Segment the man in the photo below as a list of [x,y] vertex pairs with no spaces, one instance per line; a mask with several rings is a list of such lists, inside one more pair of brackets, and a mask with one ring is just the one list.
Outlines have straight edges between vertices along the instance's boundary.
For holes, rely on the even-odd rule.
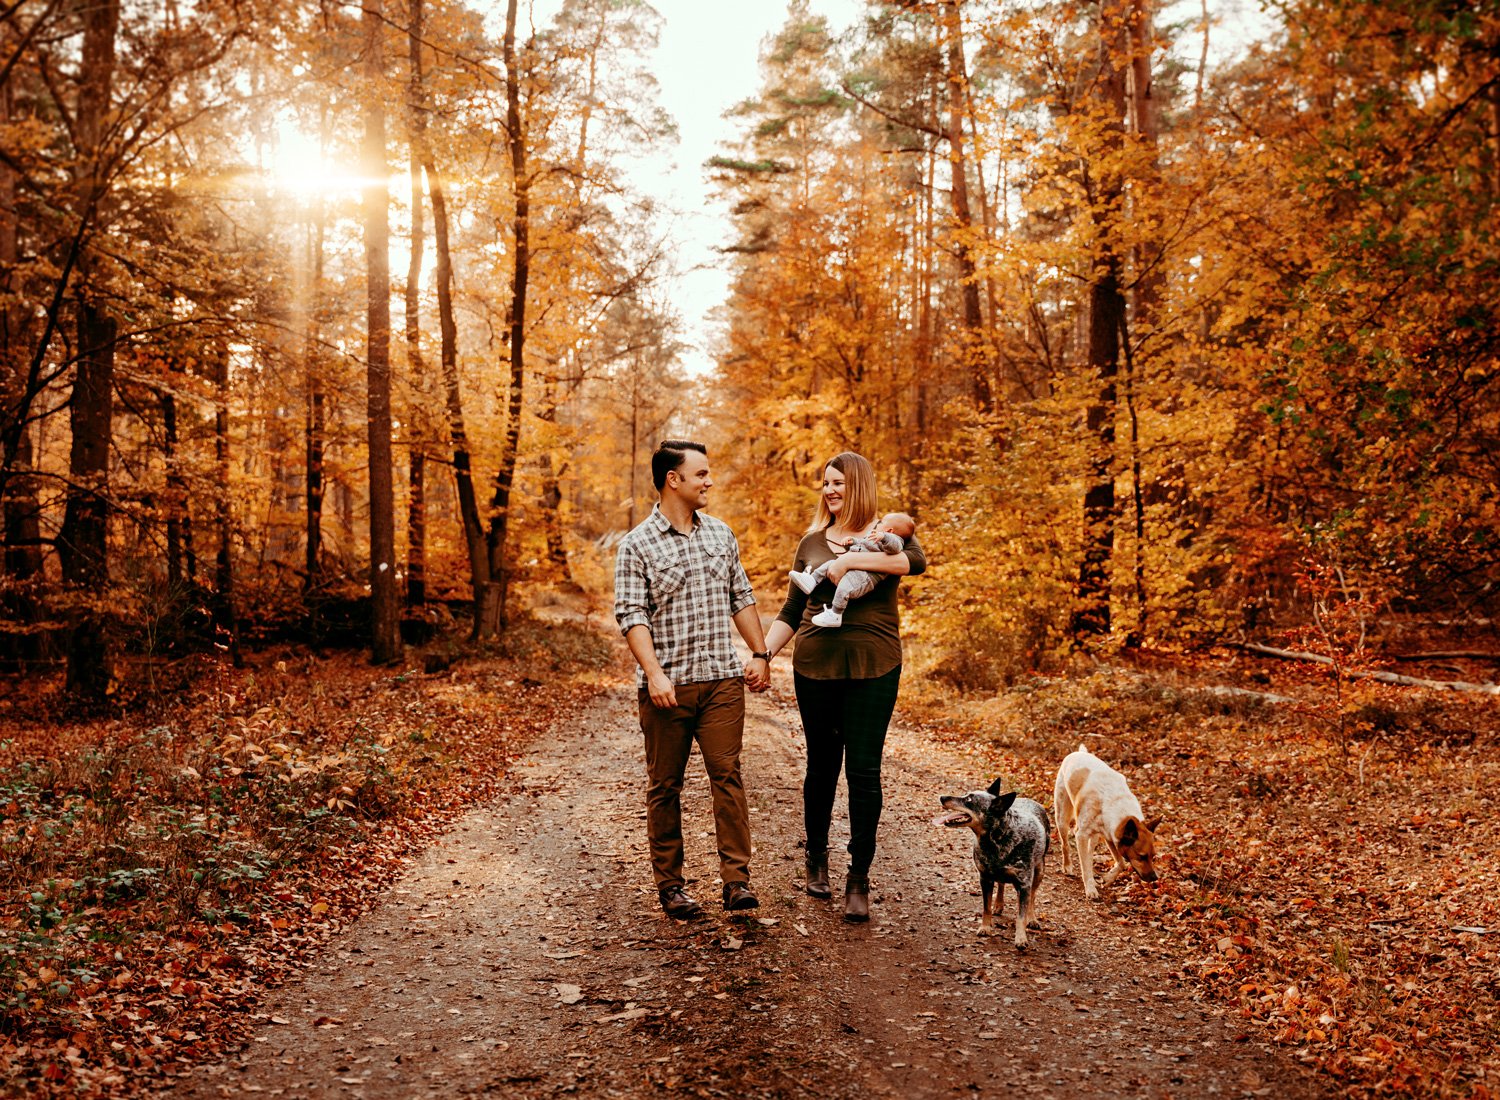
[[[750,839],[747,802],[739,771],[747,686],[758,692],[769,686],[769,657],[752,589],[739,557],[737,541],[727,524],[701,513],[712,485],[706,449],[696,442],[671,440],[660,443],[650,460],[659,501],[648,516],[620,542],[615,565],[615,616],[638,666],[638,699],[648,777],[647,826],[654,875],[663,911],[672,919],[685,920],[701,915],[701,906],[685,892],[680,796],[693,741],[698,744],[711,785],[724,905],[727,910],[755,909],[759,903],[749,884]],[[731,620],[754,654],[742,668],[737,660],[728,627]]]

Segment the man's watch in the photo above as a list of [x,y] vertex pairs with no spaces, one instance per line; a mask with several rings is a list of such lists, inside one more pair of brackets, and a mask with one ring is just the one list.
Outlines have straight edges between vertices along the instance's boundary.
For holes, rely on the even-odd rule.
[[752,659],[763,659],[769,663],[772,658],[771,652],[752,652]]

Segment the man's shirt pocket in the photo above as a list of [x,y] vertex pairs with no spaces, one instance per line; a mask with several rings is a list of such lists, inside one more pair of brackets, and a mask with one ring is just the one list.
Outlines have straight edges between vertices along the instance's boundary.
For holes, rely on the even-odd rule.
[[727,582],[733,568],[736,558],[733,543],[724,542],[707,548],[705,555],[705,569],[711,582]]
[[687,583],[688,573],[686,566],[673,561],[658,559],[647,565],[653,602],[658,606],[670,599],[682,590]]

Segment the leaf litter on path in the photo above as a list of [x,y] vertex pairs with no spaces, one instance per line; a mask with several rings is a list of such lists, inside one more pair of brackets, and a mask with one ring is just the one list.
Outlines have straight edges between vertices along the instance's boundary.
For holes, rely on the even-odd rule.
[[[330,944],[330,957],[359,952],[371,962],[357,988],[345,965],[316,966],[276,999],[274,1011],[295,1022],[271,1043],[251,1043],[237,1059],[204,1070],[175,1096],[216,1096],[220,1087],[294,1088],[301,1096],[335,1095],[324,1067],[340,1064],[341,1030],[306,1026],[319,1012],[358,1021],[375,1033],[407,1035],[361,1078],[365,1097],[447,1096],[496,1089],[524,1098],[566,1092],[637,1097],[668,1090],[762,1097],[939,1097],[958,1089],[1063,1091],[1070,1096],[1157,1096],[1165,1073],[1183,1095],[1239,1092],[1238,1080],[1252,1067],[1292,1100],[1322,1095],[1328,1089],[1196,1002],[1146,930],[1083,901],[1076,880],[1052,874],[1042,899],[1044,927],[1023,955],[1004,936],[978,937],[975,877],[966,846],[927,825],[926,807],[972,768],[972,761],[936,750],[920,733],[893,727],[886,753],[886,805],[870,925],[847,925],[838,902],[813,900],[801,890],[800,806],[778,793],[800,782],[800,751],[790,707],[772,698],[751,700],[744,766],[756,843],[752,872],[766,917],[732,919],[709,903],[703,920],[675,924],[656,909],[640,814],[641,782],[600,786],[597,776],[641,773],[633,695],[623,689],[599,699],[588,718],[539,739],[501,797],[461,818],[432,848],[412,859],[402,886]],[[712,899],[718,887],[707,783],[695,756],[683,793],[689,891]],[[440,897],[448,904],[418,932],[405,917]],[[475,1035],[493,1043],[482,1060],[459,1056]],[[554,813],[540,791],[566,794],[567,813]],[[450,898],[453,877],[484,887]],[[1081,1014],[1083,998],[1100,1007]]]

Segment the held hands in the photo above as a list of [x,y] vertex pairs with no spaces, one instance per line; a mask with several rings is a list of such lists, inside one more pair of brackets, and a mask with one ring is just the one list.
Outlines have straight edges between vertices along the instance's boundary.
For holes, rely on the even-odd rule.
[[663,671],[659,670],[647,676],[647,687],[649,696],[653,704],[658,708],[665,709],[674,708],[677,704],[674,684]]
[[763,658],[753,657],[745,663],[744,676],[746,687],[752,692],[758,693],[767,690],[770,686],[769,662]]

